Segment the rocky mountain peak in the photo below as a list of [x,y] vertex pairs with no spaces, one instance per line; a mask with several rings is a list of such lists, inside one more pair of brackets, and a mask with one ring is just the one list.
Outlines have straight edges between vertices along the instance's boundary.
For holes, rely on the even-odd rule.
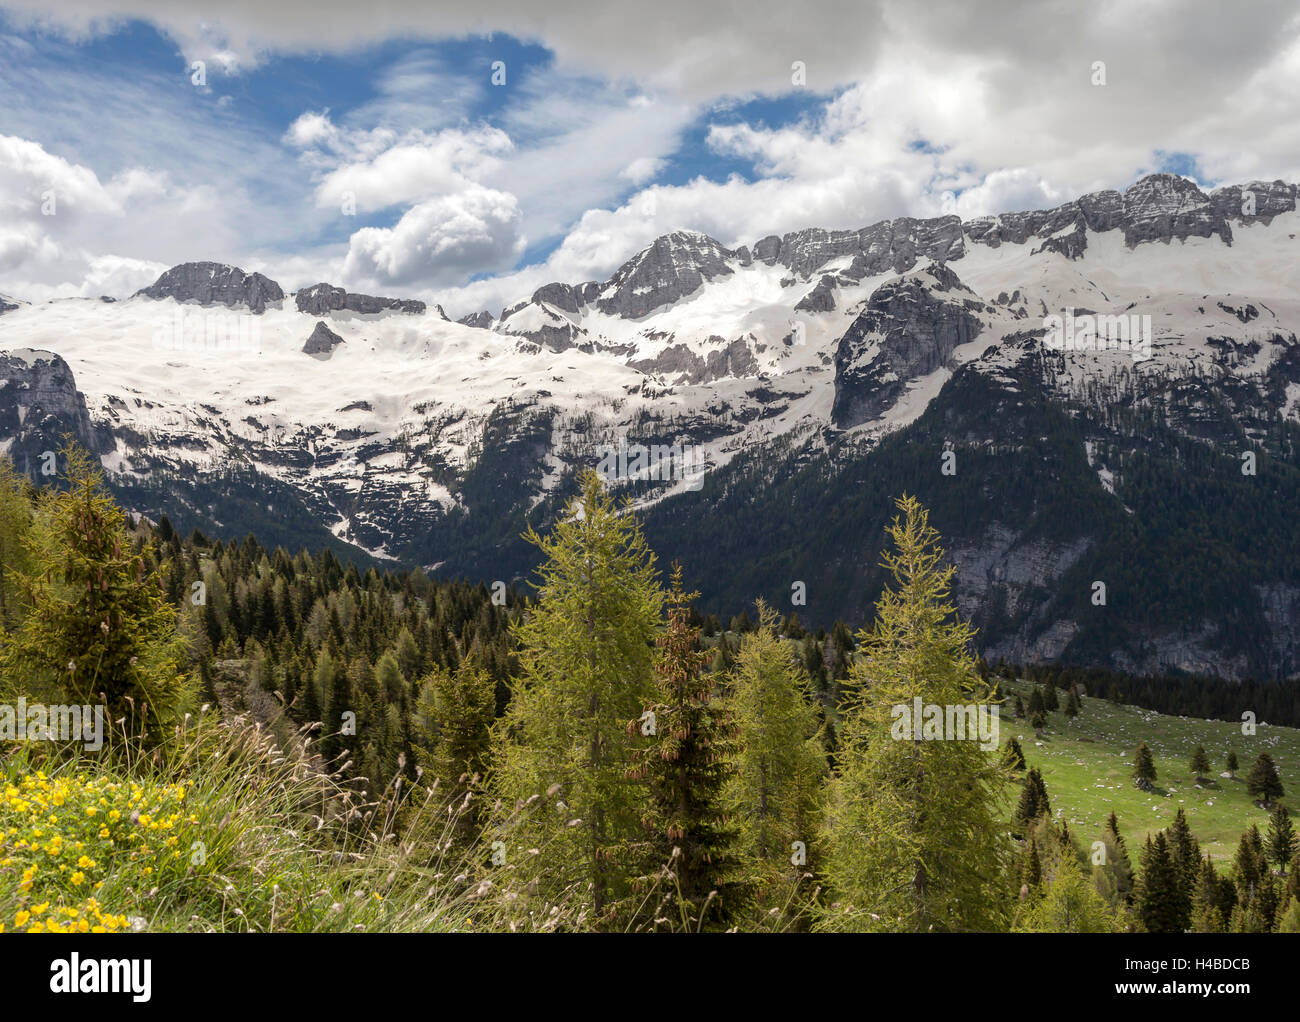
[[604,313],[632,319],[640,318],[658,307],[675,302],[692,293],[704,283],[734,273],[730,263],[735,254],[707,235],[693,231],[679,230],[659,237],[647,248],[622,265],[603,288],[595,305]]
[[279,284],[260,273],[248,273],[238,267],[212,262],[191,262],[177,265],[163,273],[153,285],[137,292],[135,297],[146,297],[157,300],[171,298],[179,302],[192,302],[203,306],[215,304],[233,308],[241,305],[258,314],[264,312],[268,303],[281,302],[286,296]]
[[295,292],[295,304],[299,312],[317,316],[327,315],[335,311],[349,311],[361,314],[373,314],[391,312],[418,315],[426,312],[427,306],[423,301],[381,297],[349,292],[343,288],[322,282]]

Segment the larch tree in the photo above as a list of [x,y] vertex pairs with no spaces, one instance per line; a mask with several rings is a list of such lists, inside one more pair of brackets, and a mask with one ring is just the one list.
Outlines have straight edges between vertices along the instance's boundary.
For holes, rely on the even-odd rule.
[[570,501],[553,531],[544,538],[530,529],[526,537],[542,551],[537,602],[516,626],[519,667],[507,712],[495,726],[494,781],[504,817],[498,824],[509,863],[545,899],[563,898],[596,927],[618,927],[634,914],[634,880],[645,871],[644,816],[648,801],[647,784],[628,776],[633,750],[646,742],[641,733],[626,728],[655,698],[654,649],[663,603],[654,557],[634,516],[620,513],[596,472],[583,477],[581,495]]
[[760,600],[758,626],[742,638],[730,678],[729,709],[734,713],[737,727],[737,749],[724,800],[738,829],[738,854],[750,884],[750,896],[760,910],[799,911],[802,880],[813,864],[809,858],[816,832],[815,805],[818,789],[827,769],[819,721],[808,677],[794,643],[782,640],[775,631],[776,611]]
[[831,780],[826,797],[824,870],[834,901],[821,921],[828,929],[957,930],[1001,930],[1007,923],[1013,851],[999,807],[1009,778],[995,751],[985,751],[975,734],[931,740],[916,719],[901,737],[896,729],[901,714],[912,715],[916,705],[997,713],[988,683],[980,679],[971,650],[974,631],[958,617],[949,597],[954,568],[947,565],[925,508],[907,495],[897,502],[899,513],[888,530],[894,549],[884,551],[882,563],[894,580],[879,597],[875,626],[860,635],[860,654],[851,669],[841,737],[840,772]]
[[86,450],[72,444],[60,453],[65,466],[66,490],[41,490],[26,546],[28,565],[13,574],[27,613],[4,650],[3,670],[11,678],[22,678],[29,695],[75,704],[104,703],[113,720],[125,719],[129,729],[139,732],[170,716],[186,691],[181,644],[176,636],[177,610],[167,604],[157,573],[146,567],[146,552],[137,548],[122,511],[105,490],[101,473]]
[[0,456],[0,633],[12,630],[20,623],[23,611],[22,593],[16,577],[25,573],[30,565],[27,543],[33,520],[33,502],[30,482],[21,474],[17,472],[8,458]]
[[1101,933],[1116,932],[1116,917],[1098,893],[1090,879],[1085,877],[1074,855],[1064,854],[1058,858],[1051,876],[1046,879],[1044,891],[1040,896],[1028,902],[1012,929],[1017,932],[1062,933]]

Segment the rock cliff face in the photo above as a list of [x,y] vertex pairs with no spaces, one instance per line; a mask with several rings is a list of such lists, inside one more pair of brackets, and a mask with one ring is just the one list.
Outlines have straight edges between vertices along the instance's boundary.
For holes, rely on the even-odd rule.
[[659,238],[651,246],[623,265],[601,291],[595,305],[601,312],[629,319],[637,319],[662,306],[673,303],[694,292],[704,283],[734,273],[728,261],[734,254],[706,235],[693,232],[679,231]]
[[85,401],[78,389],[73,373],[63,358],[49,351],[18,349],[0,353],[0,437],[6,438],[7,454],[18,469],[40,480],[44,466],[55,464],[45,457],[46,452],[58,452],[64,445],[64,435],[69,434],[86,449],[96,453],[112,449],[111,441],[92,426]]
[[842,337],[835,353],[835,395],[831,416],[836,426],[846,429],[871,420],[885,413],[907,389],[908,383],[947,364],[957,346],[975,339],[982,327],[978,314],[985,306],[945,265],[937,264],[923,270],[885,283],[872,294],[865,308]]
[[137,295],[157,299],[172,298],[179,302],[190,302],[202,305],[222,305],[232,308],[244,306],[254,313],[264,313],[268,304],[282,301],[286,297],[279,284],[259,273],[247,273],[240,268],[212,262],[192,262],[178,265],[163,273],[153,285],[138,292]]
[[349,311],[361,314],[373,314],[392,312],[419,315],[426,311],[426,305],[423,301],[380,297],[348,292],[342,288],[325,283],[319,283],[295,292],[295,304],[298,311],[315,316],[323,316],[335,311]]

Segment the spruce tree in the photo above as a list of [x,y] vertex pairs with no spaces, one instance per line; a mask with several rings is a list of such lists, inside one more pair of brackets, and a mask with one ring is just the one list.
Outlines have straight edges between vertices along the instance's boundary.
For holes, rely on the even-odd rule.
[[1178,929],[1185,930],[1191,925],[1191,908],[1201,862],[1199,843],[1191,832],[1183,809],[1179,806],[1174,820],[1167,832],[1170,857],[1176,880],[1176,894],[1171,905],[1176,910],[1175,921]]
[[585,475],[580,496],[570,501],[551,533],[543,538],[530,529],[526,537],[542,552],[536,603],[515,628],[520,671],[505,715],[495,726],[494,776],[505,817],[498,821],[510,865],[548,902],[567,897],[597,927],[618,926],[636,911],[628,902],[644,863],[642,820],[647,806],[647,785],[628,776],[632,750],[644,744],[646,738],[626,727],[655,697],[653,646],[663,602],[653,555],[634,516],[620,513],[595,472]]
[[1067,699],[1064,711],[1067,717],[1073,719],[1077,717],[1081,711],[1081,702],[1076,687],[1072,685],[1068,691]]
[[1279,803],[1271,814],[1265,846],[1268,857],[1284,874],[1288,863],[1297,850],[1297,843],[1293,825],[1289,817],[1289,813],[1285,805]]
[[1157,774],[1152,754],[1149,748],[1145,742],[1141,742],[1135,753],[1133,770],[1132,775],[1137,786],[1144,790],[1150,790],[1157,778]]
[[947,566],[925,509],[911,496],[898,500],[899,514],[888,529],[894,547],[883,554],[882,565],[893,579],[879,597],[874,628],[860,633],[861,656],[853,662],[841,741],[840,770],[827,789],[825,873],[841,909],[827,912],[822,922],[829,928],[885,928],[906,931],[995,929],[1004,927],[1013,851],[999,816],[1007,776],[997,757],[972,740],[926,740],[922,721],[912,721],[905,735],[898,727],[916,705],[966,706],[985,713],[992,709],[988,683],[981,681],[971,649],[973,633],[949,600],[953,566]]
[[1050,805],[1045,785],[1037,768],[1030,768],[1023,782],[1020,798],[1013,816],[1013,823],[1021,827],[1031,824],[1041,816],[1046,815],[1050,816]]
[[628,728],[649,735],[649,744],[634,750],[630,777],[647,782],[651,798],[645,826],[651,835],[649,866],[669,866],[673,874],[666,905],[661,901],[655,916],[669,919],[674,927],[696,928],[721,918],[739,891],[734,851],[735,834],[724,813],[723,792],[734,759],[736,726],[730,710],[714,695],[713,678],[702,670],[708,655],[699,648],[699,630],[691,624],[691,603],[699,594],[683,592],[681,565],[673,564],[668,601],[667,626],[656,642],[659,648],[656,664],[657,696]]
[[1017,739],[1013,735],[1004,746],[1003,763],[1011,770],[1018,772],[1026,769],[1026,760],[1022,749]]
[[1207,775],[1210,770],[1210,764],[1208,756],[1202,744],[1197,744],[1194,750],[1189,765],[1190,770],[1198,780]]
[[1209,855],[1202,859],[1198,870],[1197,879],[1192,905],[1192,931],[1201,933],[1224,932],[1225,922],[1220,906],[1222,898],[1218,874]]
[[1261,752],[1252,767],[1247,779],[1247,792],[1253,800],[1267,808],[1285,793],[1277,770],[1269,753]]
[[1182,914],[1179,902],[1179,877],[1171,857],[1165,833],[1161,830],[1153,839],[1148,835],[1140,860],[1141,871],[1135,894],[1135,908],[1138,921],[1145,932],[1154,933],[1181,932]]
[[440,664],[421,682],[416,711],[428,768],[451,804],[464,806],[457,830],[463,836],[471,832],[481,816],[476,799],[489,764],[491,748],[491,730],[495,716],[496,701],[495,684],[482,664],[482,653],[477,649],[463,659],[453,672]]
[[1234,750],[1229,750],[1225,759],[1225,770],[1230,776],[1235,775],[1239,767],[1238,757]]

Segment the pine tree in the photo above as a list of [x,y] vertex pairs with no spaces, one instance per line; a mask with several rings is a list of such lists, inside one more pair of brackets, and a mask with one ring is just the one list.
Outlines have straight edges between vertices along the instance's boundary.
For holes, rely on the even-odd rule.
[[655,915],[694,929],[722,917],[738,891],[734,853],[735,835],[724,814],[723,791],[734,758],[736,726],[730,710],[714,697],[712,677],[702,671],[708,655],[699,649],[699,630],[691,625],[691,603],[699,594],[683,592],[681,566],[674,563],[669,594],[667,627],[656,641],[660,651],[656,661],[657,697],[628,728],[650,736],[650,744],[634,750],[631,777],[648,782],[651,802],[646,822],[650,834],[650,866],[671,864],[674,879],[669,889],[670,907],[661,902]]
[[819,785],[827,770],[818,717],[805,671],[792,645],[779,639],[775,630],[775,612],[764,602],[758,603],[759,626],[743,638],[730,679],[731,692],[726,706],[734,715],[737,731],[733,770],[725,790],[726,806],[738,829],[737,850],[745,872],[752,881],[751,897],[760,911],[797,906],[803,877],[813,863],[799,863],[799,843],[806,855],[813,846],[816,827],[814,808]]
[[1081,703],[1076,686],[1071,685],[1068,691],[1066,705],[1064,711],[1067,717],[1074,719],[1081,713]]
[[1265,846],[1268,857],[1284,874],[1288,863],[1297,850],[1297,843],[1293,825],[1289,817],[1289,813],[1285,805],[1279,803],[1274,809],[1271,815]]
[[[570,501],[551,534],[543,538],[530,529],[528,539],[542,551],[537,603],[516,628],[520,674],[512,688],[510,705],[495,729],[494,775],[507,819],[499,821],[511,865],[547,899],[568,897],[600,928],[630,917],[632,886],[643,865],[642,822],[647,802],[646,785],[627,776],[632,750],[645,742],[639,732],[629,736],[626,721],[638,717],[655,695],[653,650],[663,599],[650,549],[634,516],[620,513],[595,472],[584,477],[580,497]],[[534,810],[528,799],[547,793]]]
[[1235,775],[1239,767],[1237,754],[1233,750],[1229,750],[1225,759],[1225,768],[1230,776]]
[[146,569],[147,551],[134,551],[124,513],[106,493],[101,473],[86,452],[75,444],[62,452],[67,490],[42,490],[26,546],[30,569],[13,574],[29,610],[3,654],[4,674],[23,680],[31,695],[67,704],[99,704],[102,696],[113,720],[125,717],[132,730],[141,730],[172,715],[185,691],[180,644],[175,634],[177,610],[166,604],[158,573]]
[[1049,713],[1058,711],[1060,707],[1059,696],[1055,685],[1049,680],[1044,687],[1043,704],[1044,710]]
[[971,648],[973,633],[949,601],[953,567],[947,566],[924,507],[907,495],[898,501],[899,514],[888,529],[893,545],[881,561],[894,580],[880,595],[874,629],[860,633],[861,655],[853,664],[841,742],[841,771],[827,788],[825,873],[842,908],[824,915],[827,928],[887,928],[907,931],[996,929],[1004,925],[1013,851],[998,813],[1007,777],[997,758],[972,740],[926,741],[921,721],[914,721],[904,737],[899,726],[915,705],[964,706],[990,713],[990,688],[979,678]]
[[1026,768],[1026,760],[1022,749],[1017,739],[1013,736],[1009,739],[1004,748],[1003,757],[1003,763],[1008,769],[1019,772]]
[[1132,775],[1137,786],[1144,790],[1150,790],[1157,778],[1157,774],[1152,754],[1146,743],[1142,742],[1136,750]]
[[1189,765],[1190,770],[1198,780],[1204,777],[1210,770],[1210,764],[1208,756],[1202,744],[1197,744],[1194,750]]
[[1266,752],[1261,752],[1252,767],[1247,779],[1247,792],[1253,800],[1267,808],[1284,794],[1283,786],[1271,756]]

